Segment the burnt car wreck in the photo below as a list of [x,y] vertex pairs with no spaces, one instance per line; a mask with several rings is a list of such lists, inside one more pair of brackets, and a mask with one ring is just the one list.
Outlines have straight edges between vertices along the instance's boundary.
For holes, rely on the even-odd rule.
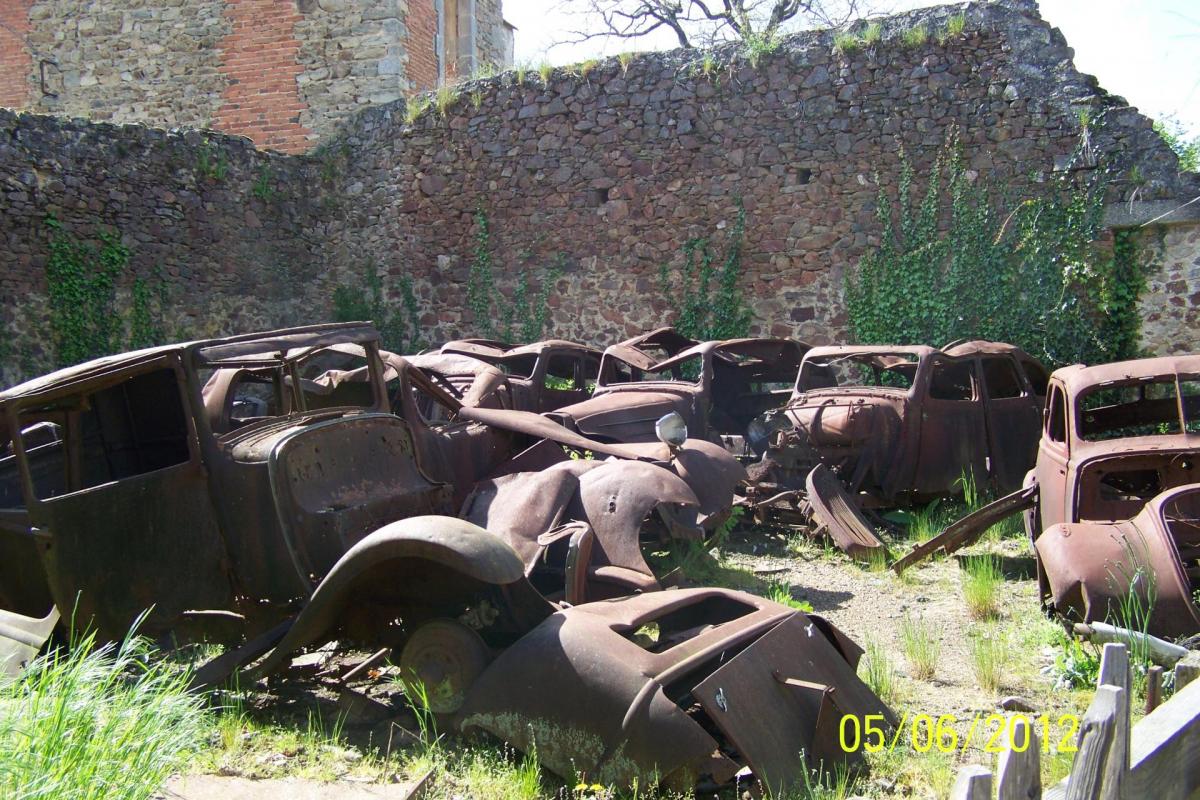
[[1147,632],[1160,636],[1188,636],[1200,629],[1200,355],[1146,359],[1088,367],[1077,365],[1056,370],[1050,379],[1036,463],[1021,489],[955,524],[893,565],[899,571],[935,551],[952,552],[970,543],[999,518],[1024,511],[1026,529],[1037,555],[1042,603],[1067,618],[1083,622],[1103,621],[1113,614],[1123,598],[1134,592],[1151,612]]
[[[577,771],[615,782],[658,777],[679,787],[726,782],[746,767],[770,787],[792,785],[809,768],[856,757],[832,751],[841,714],[891,714],[854,673],[861,650],[827,621],[751,595],[720,589],[663,590],[640,550],[642,540],[700,539],[727,517],[744,470],[734,457],[710,441],[688,438],[681,420],[667,415],[659,439],[624,445],[591,438],[532,412],[479,402],[506,378],[495,365],[469,366],[470,382],[449,388],[431,365],[382,352],[373,327],[347,322],[172,345],[103,358],[44,376],[0,393],[0,431],[7,447],[0,464],[0,661],[14,671],[62,624],[57,612],[71,608],[70,624],[116,640],[149,608],[140,632],[167,641],[216,640],[236,647],[199,670],[197,683],[217,683],[240,669],[255,677],[285,669],[298,650],[336,640],[390,648],[400,664],[424,683],[461,730],[482,730],[537,753],[544,766],[567,777]],[[537,720],[533,734],[516,721]]]

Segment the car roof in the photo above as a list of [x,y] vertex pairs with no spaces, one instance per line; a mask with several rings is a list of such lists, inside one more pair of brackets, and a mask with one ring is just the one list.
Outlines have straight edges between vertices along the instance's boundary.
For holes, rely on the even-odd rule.
[[1092,366],[1077,364],[1057,369],[1051,377],[1062,382],[1069,396],[1075,396],[1097,385],[1175,375],[1200,376],[1200,354],[1179,355],[1137,359]]
[[193,356],[198,364],[241,358],[261,353],[331,345],[353,340],[357,342],[378,340],[379,334],[369,322],[323,324],[164,345],[100,357],[25,381],[0,393],[0,405],[31,395],[38,394],[61,386],[85,381],[148,361],[169,353],[179,353],[180,357]]
[[953,341],[940,349],[927,345],[888,345],[884,344],[821,346],[812,348],[805,358],[819,358],[825,356],[834,356],[856,354],[886,355],[900,353],[909,354],[922,358],[939,352],[954,358],[961,358],[979,354],[1004,355],[1008,354],[1025,355],[1024,351],[1015,345],[1007,343],[979,340]]

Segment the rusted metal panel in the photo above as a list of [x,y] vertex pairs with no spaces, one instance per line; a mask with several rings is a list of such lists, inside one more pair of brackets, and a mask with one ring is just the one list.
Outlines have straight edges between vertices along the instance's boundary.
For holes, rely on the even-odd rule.
[[857,504],[849,497],[841,483],[824,465],[818,465],[809,474],[806,483],[808,501],[811,507],[814,520],[825,529],[840,549],[857,559],[868,560],[876,553],[886,556],[887,549],[859,509]]
[[40,618],[29,617],[0,609],[0,679],[18,675],[27,663],[35,657],[49,638],[60,619],[58,608],[52,608],[47,614]]

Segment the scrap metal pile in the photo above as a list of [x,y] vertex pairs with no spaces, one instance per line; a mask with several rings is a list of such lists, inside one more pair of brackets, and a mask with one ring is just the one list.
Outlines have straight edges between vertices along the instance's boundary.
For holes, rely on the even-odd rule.
[[[1135,539],[1157,579],[1163,632],[1197,631],[1200,488],[1194,481],[1200,359],[1172,359],[1047,373],[1034,359],[1012,346],[972,341],[945,347],[815,347],[776,337],[698,343],[664,328],[599,351],[560,340],[523,345],[465,339],[413,357],[384,352],[373,327],[347,322],[173,345],[102,358],[0,392],[0,667],[14,673],[62,625],[59,610],[108,639],[119,639],[148,608],[141,632],[173,641],[222,641],[231,648],[197,673],[198,685],[284,673],[298,653],[334,641],[387,650],[409,679],[428,686],[432,708],[460,732],[481,731],[528,751],[558,775],[621,784],[652,778],[679,788],[723,785],[749,773],[772,791],[803,782],[806,770],[858,759],[836,747],[842,715],[892,714],[855,674],[861,648],[826,620],[749,594],[717,588],[680,588],[652,569],[643,552],[655,543],[707,540],[739,506],[767,515],[805,519],[856,558],[887,550],[869,517],[872,508],[949,494],[966,473],[1009,495],[986,518],[1035,504],[1027,522],[1038,553],[1045,602],[1082,620],[1101,619],[1110,600],[1096,576],[1108,564],[1131,567]],[[895,563],[898,570],[936,548],[952,551],[976,533],[969,520]]]

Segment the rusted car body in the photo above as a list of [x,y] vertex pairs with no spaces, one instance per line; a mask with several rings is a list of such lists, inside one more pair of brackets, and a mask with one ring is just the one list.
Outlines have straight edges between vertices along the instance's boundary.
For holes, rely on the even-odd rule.
[[785,402],[807,345],[791,339],[753,338],[698,343],[669,328],[662,328],[605,349],[593,398],[557,410],[548,415],[568,428],[603,441],[638,443],[655,441],[655,422],[672,411],[683,416],[690,436],[706,439],[742,454],[748,426],[760,414]]
[[804,769],[830,768],[856,757],[837,746],[841,716],[875,714],[894,726],[895,717],[854,673],[861,650],[828,622],[752,595],[721,589],[671,590],[561,607],[547,601],[527,580],[523,561],[510,547],[464,520],[421,516],[384,527],[351,549],[327,576],[285,636],[251,675],[263,675],[285,666],[296,649],[333,638],[354,637],[360,629],[392,630],[402,669],[429,688],[431,707],[459,730],[482,730],[537,756],[542,765],[566,778],[618,784],[661,782],[678,788],[727,783],[745,766],[775,791],[803,783]]
[[[1024,489],[963,520],[921,547],[917,557],[937,549],[951,551],[972,541],[1000,515],[1024,510],[1027,531],[1037,551],[1042,602],[1070,618],[1086,622],[1109,618],[1131,591],[1139,592],[1143,603],[1154,600],[1149,632],[1168,637],[1200,632],[1200,612],[1196,602],[1200,584],[1200,531],[1197,527],[1200,485],[1200,355],[1135,360],[1091,367],[1076,365],[1056,370],[1050,377],[1036,464],[1026,477]],[[897,563],[902,568],[917,560],[909,555]]]
[[[467,408],[403,359],[381,360],[374,328],[345,323],[161,347],[100,359],[30,381],[0,394],[0,419],[12,452],[0,461],[0,601],[8,612],[42,620],[52,606],[74,609],[78,625],[92,624],[103,638],[118,639],[141,611],[153,607],[145,633],[232,640],[270,627],[293,612],[342,554],[366,534],[393,520],[428,513],[457,513],[477,482],[504,468],[533,471],[568,458],[560,445],[641,462],[684,485],[674,493],[693,509],[670,512],[695,522],[698,505],[692,484],[717,491],[703,480],[721,473],[694,470],[583,438],[529,412]],[[633,480],[627,494],[643,506],[649,501]],[[485,421],[469,416],[491,412]]]
[[499,368],[506,376],[506,392],[511,401],[510,408],[545,413],[587,399],[595,386],[602,353],[594,348],[563,340],[546,340],[524,345],[512,345],[481,339],[449,341],[438,350],[439,354],[469,357]]
[[750,427],[749,444],[762,458],[748,469],[760,495],[804,488],[807,475],[820,463],[833,470],[853,493],[865,493],[879,503],[894,504],[957,493],[964,474],[1004,491],[1019,486],[1036,453],[1039,417],[1045,392],[1046,372],[1037,361],[1012,345],[975,341],[935,349],[927,346],[852,346],[812,348],[804,357],[787,404],[758,418]]

